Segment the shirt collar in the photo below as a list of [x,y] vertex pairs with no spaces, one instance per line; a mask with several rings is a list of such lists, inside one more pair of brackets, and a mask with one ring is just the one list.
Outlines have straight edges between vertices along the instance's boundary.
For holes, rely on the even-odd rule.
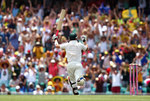
[[77,42],[77,40],[72,40],[69,42],[73,43]]

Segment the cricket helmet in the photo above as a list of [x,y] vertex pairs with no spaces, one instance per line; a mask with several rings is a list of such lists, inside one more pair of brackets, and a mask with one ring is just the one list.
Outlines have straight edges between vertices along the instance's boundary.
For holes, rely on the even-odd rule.
[[76,40],[77,36],[76,33],[70,33],[69,37],[71,41],[72,40]]

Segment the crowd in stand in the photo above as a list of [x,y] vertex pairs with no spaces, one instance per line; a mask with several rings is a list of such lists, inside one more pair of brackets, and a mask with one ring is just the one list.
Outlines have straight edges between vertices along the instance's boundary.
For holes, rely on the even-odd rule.
[[[115,1],[117,5],[115,6],[109,4],[114,4],[109,0],[59,0],[38,0],[43,2],[38,2],[34,3],[29,0],[24,4],[17,5],[19,4],[13,0],[11,0],[11,6],[1,7],[0,12],[0,94],[37,94],[41,95],[46,94],[53,94],[72,93],[70,85],[68,84],[66,68],[67,62],[65,55],[65,50],[56,49],[52,38],[56,31],[57,24],[59,20],[61,9],[65,9],[67,13],[63,19],[62,30],[59,31],[58,38],[59,43],[64,43],[69,41],[69,33],[76,33],[78,41],[82,43],[82,38],[85,37],[88,45],[88,50],[82,53],[82,63],[84,70],[85,83],[84,87],[78,87],[81,93],[85,94],[88,93],[116,93],[129,94],[129,64],[133,63],[138,65],[138,85],[139,93],[150,93],[150,67],[149,63],[150,57],[150,14],[145,13],[146,5],[148,0],[138,0],[138,7],[136,8],[138,12],[138,18],[130,17],[125,20],[122,16],[122,11],[125,9],[130,7],[129,0],[125,0]],[[2,0],[3,3],[6,0]]]

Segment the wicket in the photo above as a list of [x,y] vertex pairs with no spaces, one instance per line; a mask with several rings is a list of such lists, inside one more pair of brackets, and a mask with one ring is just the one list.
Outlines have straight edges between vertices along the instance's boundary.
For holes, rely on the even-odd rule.
[[[136,84],[136,95],[138,95],[138,65],[136,64],[130,64],[129,67],[129,74],[130,72],[129,78],[130,82],[129,80],[130,84],[130,95],[133,95],[131,94],[135,95],[135,82]],[[136,71],[136,83],[135,80],[135,69]],[[132,85],[132,80],[133,82],[133,88]]]

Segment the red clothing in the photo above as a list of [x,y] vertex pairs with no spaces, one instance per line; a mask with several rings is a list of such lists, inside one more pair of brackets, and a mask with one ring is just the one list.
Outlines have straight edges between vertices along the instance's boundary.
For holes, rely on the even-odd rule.
[[54,76],[57,76],[58,72],[58,70],[57,63],[53,64],[51,62],[48,67],[49,74],[52,74],[54,78]]
[[119,86],[117,87],[112,87],[112,89],[111,89],[113,93],[120,93],[120,87]]
[[82,64],[83,68],[86,68],[87,64],[88,63],[83,61]]
[[92,4],[94,4],[98,6],[99,6],[106,0],[98,0],[94,1],[88,2],[88,6],[92,6]]

